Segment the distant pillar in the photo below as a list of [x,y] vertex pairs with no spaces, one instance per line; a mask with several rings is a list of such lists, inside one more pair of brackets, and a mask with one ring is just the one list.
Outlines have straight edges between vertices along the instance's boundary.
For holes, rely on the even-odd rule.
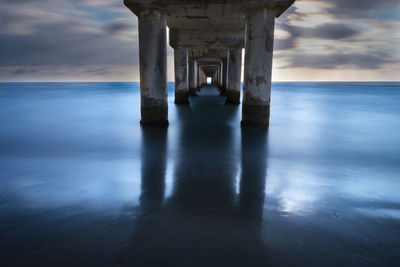
[[195,61],[195,66],[194,64],[195,68],[194,70],[195,72],[195,81],[194,83],[196,91],[196,93],[199,88],[200,87],[198,75],[199,75],[198,70],[198,63],[196,59]]
[[138,17],[139,31],[140,80],[141,108],[141,124],[168,124],[167,84],[167,58],[166,35],[166,16],[159,11],[151,10],[141,11]]
[[246,17],[246,33],[245,56],[244,91],[242,115],[242,125],[250,124],[266,126],[269,124],[270,108],[271,84],[273,46],[275,14],[267,9],[255,10],[249,12]]
[[199,88],[198,79],[198,74],[197,67],[198,69],[197,64],[197,60],[194,60],[194,87],[197,92],[198,86]]
[[219,73],[218,69],[216,69],[213,75],[212,79],[212,83],[215,85],[219,86]]
[[221,91],[221,95],[226,95],[227,82],[227,78],[228,62],[228,58],[222,58],[222,78]]
[[198,67],[198,83],[199,87],[203,86],[204,84],[205,75],[201,67],[199,65]]
[[197,87],[197,75],[196,60],[192,59],[190,60],[189,61],[189,95],[193,95],[192,96],[196,95]]
[[179,47],[174,48],[175,68],[175,104],[184,104],[189,103],[188,98],[189,93],[188,72],[188,50],[185,48]]
[[203,70],[201,69],[200,68],[201,79],[201,83],[199,84],[204,85],[208,84],[207,83],[207,77]]
[[223,68],[224,70],[223,65],[223,59],[221,59],[219,70],[219,85],[222,90],[223,84]]
[[239,104],[240,102],[240,98],[241,76],[242,54],[242,50],[243,49],[239,48],[238,49],[232,50],[229,51],[228,69],[228,80],[227,84],[226,103]]
[[201,70],[201,69],[198,65],[197,67],[197,82],[199,87],[201,87],[202,83]]

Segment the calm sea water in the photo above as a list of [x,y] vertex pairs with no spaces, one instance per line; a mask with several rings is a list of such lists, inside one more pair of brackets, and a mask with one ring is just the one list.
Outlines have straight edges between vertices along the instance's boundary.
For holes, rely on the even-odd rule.
[[169,84],[169,128],[140,127],[139,83],[2,83],[0,87],[0,266],[7,266],[221,266],[398,266],[400,259],[400,83],[274,83],[272,92],[271,123],[268,131],[240,127],[241,106],[224,105],[224,99],[212,88],[203,88],[198,96],[191,98],[190,106],[174,106],[173,101],[173,84]]

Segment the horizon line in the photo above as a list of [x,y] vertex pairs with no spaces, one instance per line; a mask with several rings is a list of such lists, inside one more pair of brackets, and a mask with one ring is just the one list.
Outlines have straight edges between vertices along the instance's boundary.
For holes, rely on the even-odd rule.
[[[348,80],[350,81],[342,80],[318,80],[302,81],[304,80],[299,81],[293,80],[295,81],[272,81],[272,83],[310,83],[314,82],[331,83],[339,82],[343,83],[347,82],[350,83],[360,83],[365,82],[363,83],[383,82],[381,83],[388,82],[400,82],[400,80],[369,80],[365,81],[361,80]],[[140,81],[0,81],[0,83],[140,83]],[[167,83],[174,83],[174,81],[167,81]],[[243,83],[243,81],[240,82]]]

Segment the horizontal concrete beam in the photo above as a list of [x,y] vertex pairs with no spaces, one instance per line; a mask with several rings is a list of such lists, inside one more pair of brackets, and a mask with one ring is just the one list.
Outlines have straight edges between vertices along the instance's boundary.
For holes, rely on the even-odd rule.
[[221,63],[222,61],[222,59],[220,58],[200,58],[198,59],[197,60],[197,61],[199,65],[210,64],[216,64],[216,65]]
[[272,10],[277,18],[296,1],[294,0],[254,0],[250,1],[246,0],[164,0],[124,0],[125,5],[137,15],[142,11],[146,9],[160,9],[165,11],[168,18],[167,23],[170,28],[231,28],[235,28],[244,29],[244,25],[246,13],[250,10],[259,10],[265,8]]
[[177,47],[195,48],[220,49],[243,48],[245,44],[245,34],[244,30],[230,29],[178,29],[172,28],[169,32],[169,40],[170,46],[174,48]]
[[203,65],[199,65],[199,67],[204,69],[207,68],[220,68],[221,64],[205,64]]
[[200,69],[207,75],[205,76],[213,76],[215,73],[216,71],[217,73],[220,67],[220,64],[217,65],[211,64],[208,65],[200,65],[199,68]]
[[217,49],[199,48],[192,48],[188,50],[189,56],[191,58],[196,60],[202,58],[220,58],[227,57],[228,53],[228,50],[226,49]]

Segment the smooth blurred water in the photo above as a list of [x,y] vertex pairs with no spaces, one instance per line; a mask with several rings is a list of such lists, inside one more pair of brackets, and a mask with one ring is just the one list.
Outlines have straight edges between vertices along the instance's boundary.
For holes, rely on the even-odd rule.
[[169,128],[140,127],[140,100],[138,83],[2,83],[0,87],[0,266],[104,266],[124,265],[133,266],[298,266],[398,266],[400,259],[400,83],[274,83],[272,92],[271,123],[268,131],[240,127],[241,106],[224,105],[224,100],[213,87],[203,88],[199,96],[191,98],[189,107],[173,105],[173,84],[169,83]]

